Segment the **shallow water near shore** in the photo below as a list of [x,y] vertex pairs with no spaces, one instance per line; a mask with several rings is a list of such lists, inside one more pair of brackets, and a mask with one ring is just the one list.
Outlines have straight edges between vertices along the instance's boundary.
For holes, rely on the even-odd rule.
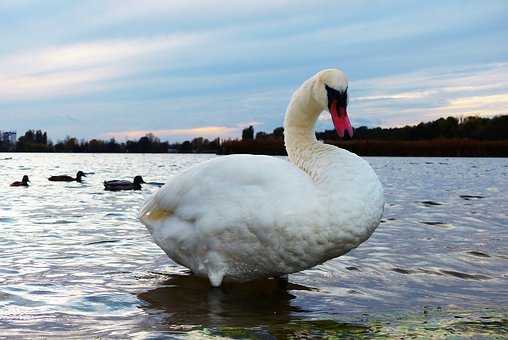
[[[0,154],[0,336],[34,337],[38,336],[135,338],[238,337],[287,338],[337,336],[374,337],[409,336],[482,336],[502,338],[508,336],[508,159],[468,158],[404,158],[370,157],[366,158],[377,172],[385,188],[386,204],[383,221],[370,239],[348,254],[311,269],[291,275],[287,284],[276,280],[263,280],[246,284],[226,284],[221,288],[211,288],[206,280],[192,277],[186,269],[174,264],[152,241],[144,226],[135,218],[143,201],[157,190],[157,186],[145,185],[140,192],[105,192],[101,181],[111,179],[131,179],[136,175],[143,175],[145,181],[164,182],[170,177],[195,164],[217,156],[213,155],[149,154]],[[82,183],[54,183],[46,180],[51,175],[65,174],[74,175],[79,170],[89,174]],[[29,188],[10,188],[9,183],[27,174],[33,182]]]

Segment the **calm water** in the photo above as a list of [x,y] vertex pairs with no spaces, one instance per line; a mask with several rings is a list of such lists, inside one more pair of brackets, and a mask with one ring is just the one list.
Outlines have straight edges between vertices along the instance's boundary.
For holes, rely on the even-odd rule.
[[[148,181],[163,181],[188,167],[216,156],[210,155],[119,155],[0,154],[0,336],[129,337],[143,338],[216,336],[277,338],[334,336],[466,335],[507,336],[508,330],[508,159],[368,158],[384,184],[387,203],[383,223],[368,241],[347,255],[306,271],[292,275],[286,288],[274,279],[214,289],[205,281],[190,276],[185,269],[171,262],[152,241],[147,231],[135,218],[140,205],[157,187],[147,186],[140,192],[104,192],[101,184],[104,179],[129,179],[140,173]],[[81,183],[53,183],[46,180],[49,175],[74,174],[79,170],[92,173]],[[27,173],[33,182],[30,188],[9,188],[9,183],[20,178]]]

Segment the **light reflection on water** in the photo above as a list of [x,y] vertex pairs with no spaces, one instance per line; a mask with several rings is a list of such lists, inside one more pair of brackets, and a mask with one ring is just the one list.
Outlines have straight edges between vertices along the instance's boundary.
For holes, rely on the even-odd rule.
[[[508,159],[368,158],[384,184],[387,202],[383,222],[369,241],[347,255],[306,271],[292,275],[287,286],[273,279],[241,285],[229,284],[220,289],[211,289],[206,281],[189,276],[186,270],[170,262],[135,217],[141,204],[158,187],[146,185],[141,192],[103,192],[102,181],[109,179],[130,179],[141,174],[146,181],[164,182],[167,178],[192,165],[216,156],[196,155],[0,154],[0,334],[31,336],[39,335],[124,337],[128,335],[142,338],[169,335],[273,336],[277,337],[339,335],[365,336],[406,334],[407,329],[425,333],[432,321],[441,334],[502,334],[507,332],[508,278]],[[81,183],[51,183],[45,178],[58,174],[74,174],[79,170],[92,173]],[[20,178],[27,173],[33,184],[28,188],[9,188],[9,183]]]

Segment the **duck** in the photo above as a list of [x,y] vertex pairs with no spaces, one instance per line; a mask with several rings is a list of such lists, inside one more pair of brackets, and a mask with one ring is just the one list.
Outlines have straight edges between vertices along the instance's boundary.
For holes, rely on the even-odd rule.
[[128,181],[124,180],[116,180],[104,181],[104,190],[110,191],[133,190],[140,190],[142,189],[141,184],[146,183],[140,175],[134,177],[133,182]]
[[21,181],[16,181],[10,184],[11,187],[15,187],[22,186],[26,187],[30,186],[28,184],[30,181],[28,176],[26,175],[24,175]]
[[82,182],[82,177],[86,177],[86,175],[84,172],[80,171],[78,171],[75,178],[71,176],[67,175],[64,175],[52,176],[48,178],[49,181],[53,181],[70,182],[74,181],[78,182]]
[[269,277],[287,279],[288,274],[305,270],[347,253],[367,240],[380,223],[384,208],[383,187],[375,172],[366,160],[344,149],[317,141],[315,133],[315,124],[322,111],[328,111],[338,136],[354,135],[347,111],[348,99],[348,78],[340,69],[325,69],[306,80],[294,93],[288,105],[284,119],[284,141],[288,159],[259,155],[233,155],[217,157],[187,169],[169,179],[165,185],[144,202],[137,217],[147,228],[156,244],[175,262],[191,270],[194,275],[208,278],[211,285],[215,288],[228,281],[244,282]]

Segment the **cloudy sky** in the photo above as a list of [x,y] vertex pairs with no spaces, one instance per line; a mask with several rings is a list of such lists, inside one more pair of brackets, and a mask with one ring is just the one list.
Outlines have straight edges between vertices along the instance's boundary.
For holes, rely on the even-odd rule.
[[[393,126],[429,120],[445,115],[491,115],[508,114],[508,1],[322,1],[272,0],[214,1],[126,0],[118,1],[0,0],[0,130],[13,129],[21,133],[30,128],[45,129],[54,141],[69,135],[85,138],[137,138],[150,131],[164,139],[179,140],[196,136],[238,136],[242,127],[253,123],[257,131],[269,131],[280,125],[291,93],[304,80],[323,68],[341,67],[350,77],[350,116],[354,126],[369,125]],[[324,115],[317,128],[332,128]]]

